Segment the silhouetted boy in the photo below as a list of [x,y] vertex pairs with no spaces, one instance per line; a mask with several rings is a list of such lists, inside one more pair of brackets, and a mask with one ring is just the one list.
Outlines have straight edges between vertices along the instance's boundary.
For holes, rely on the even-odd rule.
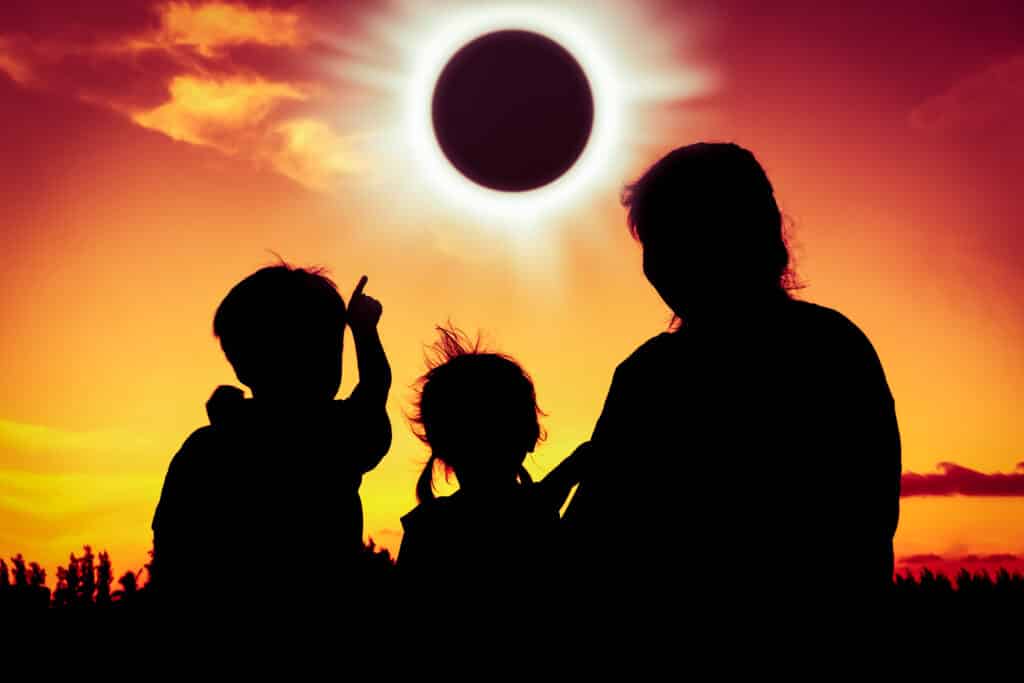
[[[221,386],[207,405],[211,424],[194,431],[171,461],[153,521],[154,541],[153,586],[160,601],[178,606],[199,603],[258,604],[345,601],[359,588],[362,535],[362,508],[358,493],[362,475],[375,467],[391,446],[391,426],[385,410],[392,375],[376,329],[383,307],[375,300],[361,293],[367,279],[363,276],[347,307],[332,282],[320,272],[282,264],[257,271],[237,284],[220,304],[214,319],[214,331],[239,380],[252,390],[253,399],[244,399],[241,390]],[[351,582],[333,596],[312,595],[310,586],[290,585],[288,563],[349,567]],[[346,322],[353,331],[361,381],[347,400],[333,400],[341,384],[343,335]]]

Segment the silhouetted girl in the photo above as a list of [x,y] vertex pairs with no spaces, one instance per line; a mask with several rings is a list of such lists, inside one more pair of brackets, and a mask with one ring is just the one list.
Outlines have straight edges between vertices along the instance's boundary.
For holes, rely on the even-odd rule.
[[[542,437],[534,386],[529,376],[515,360],[503,354],[482,351],[479,342],[473,343],[455,329],[440,328],[428,372],[420,380],[416,412],[412,418],[418,436],[432,451],[417,484],[418,506],[402,518],[404,535],[397,560],[398,569],[408,584],[444,586],[448,594],[464,597],[493,595],[549,569],[555,560],[560,509],[577,477],[575,470],[582,460],[582,447],[537,485],[533,483],[522,462]],[[436,497],[433,485],[437,469],[458,479],[459,490],[450,496]]]

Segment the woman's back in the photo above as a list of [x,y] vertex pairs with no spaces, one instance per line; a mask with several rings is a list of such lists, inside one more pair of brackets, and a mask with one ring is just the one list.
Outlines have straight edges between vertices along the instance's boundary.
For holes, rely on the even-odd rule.
[[839,313],[816,305],[787,299],[706,334],[686,329],[652,338],[619,366],[592,441],[605,455],[601,467],[584,478],[566,516],[588,573],[598,567],[615,567],[620,576],[635,574],[634,547],[681,549],[655,568],[677,579],[712,576],[715,582],[790,584],[793,590],[809,590],[815,572],[872,577],[879,584],[892,578],[892,539],[898,511],[900,449],[892,398],[875,352],[860,330]]

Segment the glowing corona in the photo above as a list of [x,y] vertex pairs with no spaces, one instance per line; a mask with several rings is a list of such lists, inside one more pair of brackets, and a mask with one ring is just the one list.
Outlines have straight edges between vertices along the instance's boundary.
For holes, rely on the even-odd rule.
[[[600,42],[567,13],[549,7],[516,5],[507,7],[467,8],[439,22],[427,32],[422,45],[415,51],[406,94],[406,132],[416,161],[438,196],[447,197],[461,208],[478,214],[518,222],[537,218],[576,201],[605,173],[608,160],[615,158],[622,128],[623,100],[618,73],[607,55],[602,52]],[[467,43],[486,33],[514,29],[532,31],[556,41],[572,54],[586,74],[594,96],[594,120],[590,138],[580,157],[568,171],[552,183],[531,191],[512,193],[493,190],[474,183],[460,173],[446,158],[435,137],[431,115],[432,92],[439,75],[452,56]]]

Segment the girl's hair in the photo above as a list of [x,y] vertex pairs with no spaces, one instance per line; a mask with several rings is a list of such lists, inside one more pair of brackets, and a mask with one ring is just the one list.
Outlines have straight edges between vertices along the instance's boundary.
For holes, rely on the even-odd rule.
[[[501,439],[522,453],[531,452],[544,435],[538,419],[544,414],[538,407],[532,378],[511,356],[484,350],[479,335],[474,342],[450,323],[436,328],[439,336],[426,353],[427,372],[417,381],[413,413],[409,418],[415,435],[431,448],[431,454],[417,482],[416,492],[419,502],[434,499],[434,469],[439,462],[444,468],[446,478],[459,463],[464,451],[456,446],[462,443]],[[530,476],[520,463],[518,477],[523,484],[531,481]]]

